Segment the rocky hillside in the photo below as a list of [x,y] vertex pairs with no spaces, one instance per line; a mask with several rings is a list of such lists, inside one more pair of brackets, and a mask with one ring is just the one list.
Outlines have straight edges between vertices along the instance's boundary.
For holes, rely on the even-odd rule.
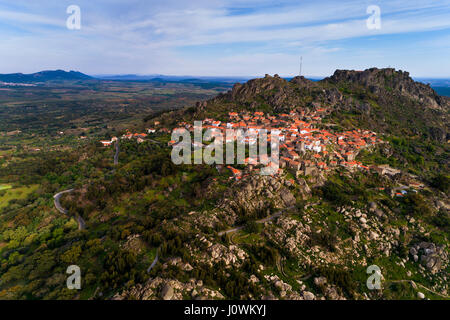
[[[312,81],[302,77],[296,77],[288,81],[276,75],[272,76],[267,75],[263,78],[251,80],[244,84],[238,83],[234,85],[233,89],[209,101],[201,103],[178,114],[192,116],[196,118],[208,115],[220,115],[232,110],[256,110],[273,113],[286,112],[301,107],[317,108],[321,106],[331,107],[335,112],[332,120],[345,123],[350,126],[370,129],[385,133],[415,135],[440,142],[446,142],[449,138],[449,122],[450,98],[439,96],[430,86],[415,81],[410,77],[408,72],[398,71],[390,68],[384,69],[371,68],[363,71],[343,70],[337,70],[332,76],[317,82]],[[169,113],[166,117],[174,119]]]
[[[299,107],[314,110],[326,106],[330,112],[324,120],[327,124],[344,130],[361,129],[368,129],[384,135],[386,140],[393,141],[392,149],[388,154],[391,159],[398,158],[403,167],[415,174],[423,174],[430,177],[439,172],[448,171],[450,150],[447,142],[450,138],[450,124],[449,120],[450,98],[438,95],[430,86],[413,80],[407,72],[394,70],[390,68],[384,69],[371,68],[363,71],[337,70],[332,76],[316,82],[302,77],[296,77],[288,81],[276,75],[251,80],[243,84],[237,82],[231,90],[205,102],[199,102],[193,107],[165,114],[161,118],[162,122],[173,126],[180,118],[189,121],[210,117],[225,121],[229,111],[262,111],[269,114],[286,113]],[[380,154],[379,159],[387,156]]]
[[[288,81],[276,75],[237,84],[228,92],[190,108],[164,114],[158,119],[163,127],[208,118],[229,121],[228,112],[261,112],[272,115],[301,109],[322,110],[325,114],[320,125],[330,130],[372,129],[385,141],[378,147],[362,152],[357,156],[367,164],[389,164],[400,170],[392,177],[372,172],[349,172],[344,169],[316,176],[289,175],[289,169],[277,178],[250,175],[238,181],[229,180],[223,189],[214,177],[200,193],[204,200],[215,194],[213,207],[200,210],[196,209],[181,217],[164,222],[163,226],[184,237],[180,244],[186,254],[174,253],[150,274],[150,280],[116,294],[115,299],[182,299],[187,297],[197,299],[417,299],[448,299],[449,251],[448,247],[449,211],[448,176],[439,175],[440,179],[428,180],[424,176],[448,171],[448,122],[449,100],[436,94],[429,86],[413,81],[407,72],[374,68],[363,71],[336,71],[332,76],[316,82],[298,76]],[[377,265],[381,271],[382,290],[369,290],[366,285],[367,266]],[[420,179],[424,189],[399,194],[400,187],[411,184],[411,179]],[[162,246],[162,254],[169,252]]]
[[[237,85],[229,92],[190,108],[148,117],[139,126],[155,129],[140,141],[114,129],[108,139],[119,137],[118,160],[113,146],[107,147],[97,141],[68,150],[36,153],[32,154],[12,153],[7,160],[17,156],[18,162],[3,163],[3,177],[17,176],[17,181],[37,190],[22,198],[9,202],[0,213],[0,299],[287,299],[449,299],[450,249],[450,205],[447,130],[448,101],[438,96],[426,86],[414,82],[403,72],[371,69],[362,72],[338,71],[332,77],[316,82],[300,77],[287,81],[275,75]],[[179,127],[210,117],[208,124],[226,128],[229,121],[248,127],[255,125],[280,126],[293,146],[283,152],[284,164],[275,176],[260,176],[258,168],[249,161],[247,165],[175,165],[172,161],[171,125]],[[67,268],[76,264],[82,271],[82,290],[67,290]],[[296,132],[309,127],[310,143],[325,144],[321,151],[305,150]],[[379,290],[368,285],[370,266],[377,266],[381,272]],[[60,201],[63,210],[55,205],[54,196],[70,188],[73,192],[62,194]],[[293,114],[271,116],[298,108]],[[0,196],[9,197],[8,189],[0,192]],[[364,128],[374,128],[373,133],[358,129]],[[292,119],[299,125],[292,127]],[[84,221],[82,229],[77,222]]]
[[359,111],[361,121],[366,122],[371,128],[380,129],[389,133],[400,133],[420,135],[442,142],[447,141],[449,137],[449,127],[448,116],[450,101],[449,97],[440,97],[430,86],[415,81],[410,77],[408,72],[398,71],[391,69],[379,69],[374,68],[362,71],[337,70],[334,75],[321,81],[322,84],[337,87],[342,94],[351,97],[350,104],[336,105],[344,110]]
[[[180,244],[189,254],[182,256],[165,252],[166,256],[152,272],[148,280],[116,294],[113,299],[224,299],[228,298],[241,299],[333,300],[354,299],[448,299],[448,246],[443,224],[429,221],[438,217],[437,210],[441,212],[442,217],[448,214],[448,198],[440,209],[429,202],[431,216],[427,217],[425,211],[411,209],[426,200],[421,196],[416,199],[418,203],[411,207],[402,201],[392,199],[381,191],[369,191],[369,187],[377,178],[359,176],[358,184],[362,183],[372,201],[362,195],[347,205],[331,202],[314,190],[313,195],[305,181],[298,181],[293,184],[282,178],[252,177],[232,183],[214,210],[196,211],[164,223],[162,229],[177,230],[178,235],[189,239]],[[366,286],[366,268],[370,265],[380,266],[382,275],[382,290],[369,291]],[[257,221],[257,227],[248,222],[242,228],[236,227],[245,215],[257,220],[254,211],[270,216]],[[265,212],[272,201],[278,213]],[[216,183],[212,182],[205,190],[213,189]],[[377,181],[379,187],[390,181]],[[213,230],[229,230],[226,234]],[[347,180],[349,186],[354,184]]]
[[335,84],[350,83],[356,86],[361,86],[367,88],[372,93],[378,95],[388,95],[389,92],[397,97],[404,96],[422,103],[425,107],[438,109],[444,111],[448,106],[448,98],[439,96],[430,86],[413,80],[410,76],[408,72],[398,71],[390,68],[386,69],[381,69],[374,68],[363,71],[359,71],[337,70],[332,77],[324,79],[323,81]]
[[449,128],[448,115],[450,104],[450,98],[440,96],[429,86],[413,80],[407,72],[385,69],[373,68],[363,71],[337,70],[332,76],[317,82],[310,81],[302,77],[296,77],[288,81],[276,75],[252,80],[244,84],[236,84],[231,91],[219,96],[207,104],[213,109],[225,106],[232,109],[246,108],[265,111],[284,112],[303,106],[314,108],[325,106],[333,107],[337,113],[350,112],[354,121],[353,125],[390,133],[397,133],[420,134],[442,142],[448,140]]

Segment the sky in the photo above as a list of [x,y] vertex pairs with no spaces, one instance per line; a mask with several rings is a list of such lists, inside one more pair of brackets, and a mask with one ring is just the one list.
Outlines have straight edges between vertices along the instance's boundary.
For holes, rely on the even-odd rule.
[[[300,57],[302,57],[302,75],[322,77],[331,75],[337,69],[361,70],[372,67],[391,67],[409,72],[414,77],[450,78],[450,0],[391,0],[385,1],[323,0],[138,0],[0,0],[0,73],[28,73],[53,69],[76,70],[90,75],[121,74],[150,74],[212,76],[263,76],[267,74],[278,74],[285,77],[298,75],[300,71]],[[68,28],[67,21],[73,22],[73,11],[66,12],[72,4],[80,9],[80,28]]]

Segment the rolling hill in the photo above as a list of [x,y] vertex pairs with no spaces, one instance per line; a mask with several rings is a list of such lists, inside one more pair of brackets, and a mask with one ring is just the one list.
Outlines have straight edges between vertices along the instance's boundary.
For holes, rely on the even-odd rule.
[[76,80],[89,80],[94,78],[87,75],[77,71],[72,71],[57,70],[53,71],[43,71],[35,73],[29,74],[18,73],[6,74],[0,74],[0,81],[10,83],[29,83],[42,82],[53,81]]

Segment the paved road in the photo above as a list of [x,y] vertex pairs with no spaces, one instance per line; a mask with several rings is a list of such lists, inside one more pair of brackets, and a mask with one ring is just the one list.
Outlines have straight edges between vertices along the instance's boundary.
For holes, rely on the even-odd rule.
[[81,216],[77,215],[76,217],[77,223],[78,221],[78,226],[79,230],[84,230],[86,227],[85,222]]
[[154,143],[161,144],[165,144],[163,142],[157,141],[153,139],[147,139],[147,140],[152,142]]
[[157,253],[155,258],[152,263],[147,270],[147,273],[149,273],[154,266],[155,266],[158,261],[159,257],[158,259],[158,253]]
[[68,211],[61,206],[60,201],[61,196],[66,193],[70,193],[70,192],[74,191],[74,189],[70,189],[58,193],[54,195],[54,203],[57,210],[62,213],[66,215],[68,214]]
[[115,152],[116,150],[114,157],[114,165],[118,165],[118,158],[120,150],[118,139],[115,144]]
[[[260,223],[261,224],[272,220],[280,216],[285,212],[295,207],[296,206],[292,206],[285,209],[281,210],[270,216],[256,221],[256,223]],[[240,226],[228,230],[219,232],[218,235],[221,236],[225,234],[236,232],[236,231],[244,229],[245,226]]]
[[219,232],[218,235],[221,236],[225,234],[232,233],[243,229],[244,227],[245,226],[241,226],[239,227],[238,227],[224,231]]
[[[60,203],[60,199],[63,194],[72,192],[75,189],[70,189],[58,193],[54,195],[54,204],[57,210],[63,214],[68,215],[68,210],[63,208]],[[77,215],[75,218],[78,224],[78,229],[80,230],[84,230],[85,228],[85,222],[82,218],[81,216]]]
[[287,276],[284,272],[283,265],[283,261],[281,255],[277,255],[276,264],[277,268],[281,273],[283,276],[287,277]]

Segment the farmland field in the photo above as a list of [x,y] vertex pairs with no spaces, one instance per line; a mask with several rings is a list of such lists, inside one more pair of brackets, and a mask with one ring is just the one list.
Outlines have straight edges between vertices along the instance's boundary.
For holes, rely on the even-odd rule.
[[12,188],[12,186],[4,185],[0,185],[0,209],[7,206],[11,200],[22,200],[24,199],[30,194],[37,189],[36,185],[20,187],[16,188]]

